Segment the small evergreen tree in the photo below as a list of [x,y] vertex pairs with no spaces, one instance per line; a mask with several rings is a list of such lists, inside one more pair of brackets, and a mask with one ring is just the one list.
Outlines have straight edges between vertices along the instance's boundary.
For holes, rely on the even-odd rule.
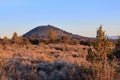
[[49,33],[48,37],[50,41],[50,42],[54,42],[56,39],[57,38],[55,30],[51,28],[50,32]]
[[3,40],[2,44],[5,45],[10,44],[10,42],[7,36],[6,35],[3,39]]
[[107,53],[108,55],[110,50],[109,46],[110,48],[109,43],[109,39],[105,36],[105,32],[102,30],[102,26],[101,25],[97,31],[96,41],[96,45],[95,43],[94,47],[96,50],[97,51],[92,51],[92,49],[89,49],[88,52],[89,52],[87,58],[87,60],[91,62],[93,66],[93,73],[94,73],[93,77],[94,79],[92,80],[113,80],[115,70],[114,67],[113,62],[110,63],[107,58]]
[[17,33],[15,32],[14,31],[12,38],[12,42],[14,43],[18,43],[16,44],[22,43],[22,37],[19,37]]
[[12,39],[15,40],[17,40],[18,36],[16,32],[14,32],[13,35]]
[[70,42],[70,37],[66,35],[62,37],[63,44],[64,43],[66,44]]
[[75,39],[71,40],[70,39],[70,44],[73,45],[79,44],[79,40]]

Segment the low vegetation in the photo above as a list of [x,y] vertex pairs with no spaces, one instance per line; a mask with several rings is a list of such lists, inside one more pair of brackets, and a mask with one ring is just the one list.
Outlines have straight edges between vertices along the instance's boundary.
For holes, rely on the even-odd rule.
[[[70,39],[70,37],[65,35],[61,38],[57,38],[53,29],[51,29],[50,34],[47,39],[36,39],[31,37],[27,38],[22,37],[18,36],[16,32],[13,35],[12,39],[8,39],[7,37],[3,38],[0,39],[0,80],[120,80],[119,73],[120,75],[120,67],[119,62],[120,58],[119,53],[120,49],[120,38],[116,41],[109,40],[105,35],[104,31],[102,30],[102,26],[100,26],[97,31],[97,34],[96,39],[90,40],[84,40]],[[115,46],[111,45],[111,43],[115,45],[117,46]]]

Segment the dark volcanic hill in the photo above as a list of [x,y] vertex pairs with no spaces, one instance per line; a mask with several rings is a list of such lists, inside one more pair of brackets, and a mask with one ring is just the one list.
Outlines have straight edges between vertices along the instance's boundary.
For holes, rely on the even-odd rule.
[[85,37],[73,34],[63,30],[50,25],[46,25],[44,26],[39,26],[31,30],[25,34],[24,33],[23,37],[27,37],[40,38],[47,38],[49,33],[51,29],[54,29],[58,38],[66,35],[70,37],[72,39],[79,39],[77,40],[83,39],[87,39],[89,38]]

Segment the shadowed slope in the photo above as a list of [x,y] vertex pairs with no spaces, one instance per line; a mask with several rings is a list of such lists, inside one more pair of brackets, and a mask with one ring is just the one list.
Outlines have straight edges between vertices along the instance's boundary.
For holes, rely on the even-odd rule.
[[68,36],[73,39],[78,39],[78,40],[82,38],[83,39],[87,39],[87,37],[79,36],[80,35],[75,35],[66,31],[63,30],[50,25],[45,25],[43,26],[39,26],[35,28],[23,35],[23,37],[27,37],[40,38],[47,38],[49,33],[51,29],[54,29],[58,38],[59,38],[66,35],[67,36]]

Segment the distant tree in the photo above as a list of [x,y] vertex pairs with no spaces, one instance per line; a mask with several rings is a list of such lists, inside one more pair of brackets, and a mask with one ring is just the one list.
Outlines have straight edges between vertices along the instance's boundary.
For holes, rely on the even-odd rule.
[[70,40],[70,44],[73,45],[79,44],[80,41],[76,39],[72,39],[74,40]]
[[68,44],[70,41],[70,37],[66,35],[61,38],[62,42],[62,43],[65,43],[61,46],[64,46],[61,48],[65,51],[68,51],[69,49],[68,48]]
[[14,31],[12,39],[15,40],[18,38],[18,34],[15,32]]
[[18,36],[16,32],[14,32],[12,38],[12,40],[15,44],[18,40]]
[[3,43],[4,42],[8,41],[8,37],[6,35],[3,39]]
[[14,31],[12,38],[12,42],[15,43],[19,44],[22,43],[22,37],[18,36],[19,35],[15,32]]
[[51,28],[50,32],[49,33],[48,37],[50,41],[50,42],[54,42],[56,39],[57,38],[55,30]]
[[2,44],[5,45],[10,44],[10,42],[7,36],[6,35],[3,39]]
[[62,37],[63,44],[64,43],[66,44],[70,42],[70,37],[66,35]]

